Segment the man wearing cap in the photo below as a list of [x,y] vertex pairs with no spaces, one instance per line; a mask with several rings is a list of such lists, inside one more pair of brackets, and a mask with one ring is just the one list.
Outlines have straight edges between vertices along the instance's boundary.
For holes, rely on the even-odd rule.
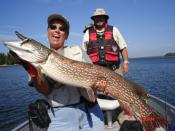
[[[91,18],[94,22],[94,24],[88,26],[83,32],[84,32],[83,41],[83,48],[87,53],[89,56],[89,57],[94,64],[100,65],[108,68],[116,72],[121,75],[123,75],[123,72],[128,72],[128,58],[127,47],[126,43],[124,39],[117,28],[110,25],[108,25],[108,21],[109,17],[106,13],[104,9],[100,8],[97,8],[94,12],[93,16],[91,16]],[[121,62],[120,60],[120,54],[122,55],[123,63],[121,68],[120,64]]]
[[[55,82],[46,76],[41,75],[36,78],[33,78],[33,82],[35,86],[38,91],[46,96],[49,103],[54,111],[49,113],[50,119],[51,117],[51,122],[47,130],[50,131],[104,131],[103,115],[101,110],[96,100],[93,90],[88,90],[67,85]],[[86,53],[83,54],[83,52],[79,46],[65,47],[65,40],[68,38],[70,25],[67,19],[63,16],[59,14],[53,14],[48,17],[48,39],[50,44],[50,48],[60,54],[66,57],[76,60],[86,62],[90,62],[90,61]]]

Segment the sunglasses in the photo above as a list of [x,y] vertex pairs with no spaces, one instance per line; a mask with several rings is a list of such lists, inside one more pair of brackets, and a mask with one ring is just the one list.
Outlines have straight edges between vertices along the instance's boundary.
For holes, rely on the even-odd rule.
[[48,28],[52,30],[60,29],[58,30],[63,31],[65,32],[66,30],[67,29],[63,26],[57,27],[59,26],[53,25],[49,25],[49,27]]

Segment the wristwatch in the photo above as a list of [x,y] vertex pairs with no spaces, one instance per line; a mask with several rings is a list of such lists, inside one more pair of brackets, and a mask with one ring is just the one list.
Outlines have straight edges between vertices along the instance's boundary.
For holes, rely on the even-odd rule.
[[126,60],[122,63],[127,64],[130,62]]

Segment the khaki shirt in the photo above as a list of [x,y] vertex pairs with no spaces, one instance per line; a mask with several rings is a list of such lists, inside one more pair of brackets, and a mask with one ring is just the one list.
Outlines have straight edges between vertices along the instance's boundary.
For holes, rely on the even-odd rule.
[[[54,88],[51,93],[47,96],[49,103],[54,107],[63,106],[73,104],[79,103],[80,101],[80,97],[82,96],[86,99],[90,101],[92,100],[88,97],[86,89],[82,88],[79,88],[67,85],[61,85],[61,87],[59,83],[58,83],[54,85],[53,84]],[[71,46],[73,47],[68,47],[64,48],[64,50],[58,53],[60,54],[71,59],[84,62],[91,62],[89,58],[86,54],[86,53],[82,51],[82,49],[78,46]],[[95,97],[93,91],[92,94],[89,94]]]

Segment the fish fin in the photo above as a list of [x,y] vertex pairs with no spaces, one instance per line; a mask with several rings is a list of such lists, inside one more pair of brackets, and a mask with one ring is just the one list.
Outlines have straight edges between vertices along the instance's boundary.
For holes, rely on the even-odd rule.
[[36,77],[38,75],[38,71],[36,69],[33,65],[26,61],[21,61],[21,63],[22,65],[31,77]]
[[129,87],[132,87],[133,91],[142,99],[145,100],[143,99],[148,99],[149,97],[149,95],[147,91],[141,86],[131,81],[130,81],[127,83],[131,86]]
[[96,100],[96,95],[95,97],[94,90],[92,88],[88,88],[86,89],[87,93],[88,96],[90,101],[95,102]]
[[121,125],[125,120],[133,121],[137,120],[134,115],[134,111],[133,113],[131,106],[133,105],[131,105],[127,102],[125,102],[122,100],[118,100],[120,104],[120,106],[122,110],[122,111],[118,117],[118,120]]
[[156,129],[157,128],[162,127],[163,128],[167,126],[169,122],[167,121],[169,120],[167,120],[160,115],[160,113],[156,112],[152,112],[150,115],[145,117],[141,117],[142,124],[144,127],[145,131],[155,131]]
[[124,113],[128,115],[129,116],[133,115],[132,114],[130,110],[128,109],[130,109],[129,106],[130,105],[125,105],[120,102],[118,103],[120,103],[120,107],[123,109]]
[[118,100],[120,104],[120,106],[126,115],[130,117],[134,116],[135,113],[133,112],[138,110],[139,109],[134,109],[133,106],[133,104],[126,101],[119,99],[121,100]]
[[149,110],[150,108],[151,114],[148,116],[144,116],[146,117],[141,116],[140,111],[139,113],[139,108],[135,106],[134,105],[134,104],[128,102],[123,100],[119,100],[119,102],[121,106],[121,107],[127,116],[128,115],[131,119],[132,115],[136,120],[139,120],[142,124],[145,130],[146,131],[155,131],[156,129],[157,128],[162,127],[162,128],[168,125],[169,122],[162,116],[161,115],[160,113],[156,111],[148,105],[144,105],[147,106],[148,106]]

